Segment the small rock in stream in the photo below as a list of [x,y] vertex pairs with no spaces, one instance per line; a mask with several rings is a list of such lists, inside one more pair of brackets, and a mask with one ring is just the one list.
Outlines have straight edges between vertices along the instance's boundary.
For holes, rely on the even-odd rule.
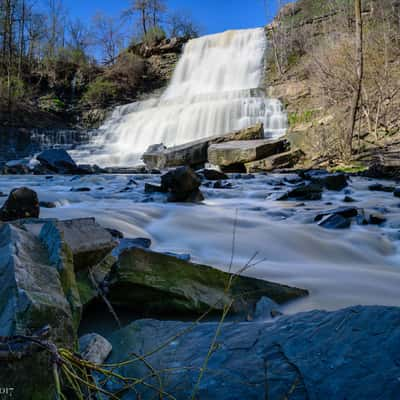
[[378,225],[382,224],[387,221],[387,218],[383,215],[379,213],[372,213],[374,214],[370,214],[369,219],[369,223],[372,225]]
[[333,214],[325,217],[318,225],[324,228],[329,229],[345,229],[350,227],[351,225],[351,220],[342,216],[338,214]]
[[40,201],[40,204],[39,202],[40,207],[52,209],[50,208],[56,208],[56,204],[53,202]]

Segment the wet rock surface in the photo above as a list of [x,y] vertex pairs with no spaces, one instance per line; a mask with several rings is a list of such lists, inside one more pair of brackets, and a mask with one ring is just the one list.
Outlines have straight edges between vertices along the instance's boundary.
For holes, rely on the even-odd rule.
[[[67,348],[72,348],[76,338],[70,305],[65,297],[59,273],[52,263],[45,248],[37,237],[21,228],[6,223],[0,230],[0,336],[29,335],[47,325],[51,326],[49,339],[58,345]],[[52,398],[54,389],[54,380],[50,365],[50,355],[46,352],[40,352],[36,345],[35,352],[19,360],[16,353],[15,358],[8,361],[1,360],[0,380],[14,389],[14,397],[22,400],[36,398],[45,399]]]
[[199,178],[191,168],[187,167],[180,167],[167,173],[161,177],[161,189],[168,194],[168,201],[173,202],[201,202],[204,198],[200,190],[199,189],[201,182]]
[[19,219],[30,218],[38,218],[40,213],[39,199],[36,192],[26,187],[20,187],[22,188],[13,189],[10,193],[6,201],[0,210],[0,221],[10,221]]
[[61,149],[50,149],[42,152],[36,157],[42,166],[47,169],[56,173],[69,174],[77,173],[78,167],[74,160],[70,156],[65,150]]
[[[299,400],[316,399],[395,399],[400,389],[398,378],[400,368],[394,355],[398,353],[400,340],[400,309],[387,307],[353,307],[335,312],[314,311],[292,316],[284,316],[272,323],[260,322],[224,324],[211,355],[201,383],[197,388],[197,398],[218,399],[282,399],[286,397]],[[206,323],[195,326],[188,323],[148,320],[141,320],[133,323],[112,336],[113,353],[109,361],[114,362],[125,359],[126,353],[147,354],[158,348],[147,360],[158,371],[167,371],[161,374],[163,390],[174,395],[178,400],[190,398],[195,390],[201,368],[213,341],[217,327],[216,323]],[[147,366],[135,363],[118,370],[130,376],[141,377],[148,376]],[[152,399],[155,391],[146,387],[140,387],[142,399]],[[175,336],[189,327],[189,332],[180,336]],[[122,399],[130,399],[133,393],[127,393]],[[157,386],[159,382],[155,379],[150,382]]]
[[296,288],[260,280],[239,276],[234,279],[230,289],[228,284],[234,276],[208,266],[190,263],[173,255],[154,252],[138,247],[133,247],[121,252],[115,273],[110,279],[110,301],[114,304],[121,306],[141,307],[153,312],[191,312],[197,314],[201,314],[211,309],[221,310],[233,299],[232,311],[238,313],[253,313],[256,302],[263,296],[267,296],[277,302],[281,303],[307,295],[307,291]]

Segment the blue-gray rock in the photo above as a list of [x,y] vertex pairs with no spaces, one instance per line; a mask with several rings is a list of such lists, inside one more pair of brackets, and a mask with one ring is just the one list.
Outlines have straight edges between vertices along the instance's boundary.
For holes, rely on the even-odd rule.
[[102,336],[98,334],[94,333],[90,333],[83,336],[79,338],[79,348],[80,354],[82,358],[90,362],[97,364],[102,364],[108,357],[112,350],[112,346],[110,342]]
[[267,320],[282,314],[279,310],[280,306],[275,302],[271,299],[267,297],[263,297],[257,302],[253,318],[255,320]]
[[145,238],[124,238],[119,241],[119,243],[117,247],[113,249],[112,254],[115,257],[119,257],[120,254],[124,251],[128,249],[136,248],[137,247],[145,249],[147,249],[151,247],[151,239]]
[[[344,399],[349,400],[392,400],[398,398],[400,391],[400,309],[392,307],[364,307],[358,306],[334,312],[314,311],[280,318],[271,322],[225,323],[216,341],[195,398],[211,400],[235,400],[240,399],[263,400],[279,400],[283,399],[300,400]],[[156,371],[160,371],[164,392],[171,394],[178,400],[191,398],[199,376],[217,328],[217,323],[206,323],[194,325],[189,323],[148,320],[143,320],[131,324],[113,335],[110,340],[113,346],[110,362],[126,360],[127,354],[147,355],[146,360]],[[159,387],[158,378],[152,378],[147,365],[138,361],[117,370],[122,374],[136,378],[147,377],[146,383]],[[138,384],[135,389],[143,400],[153,399],[155,395],[154,389]],[[124,394],[122,398],[128,400],[137,398],[134,390]],[[115,389],[119,386],[114,383],[108,387]]]
[[395,187],[393,186],[384,185],[379,183],[371,185],[367,188],[371,191],[377,191],[391,193],[395,191]]
[[326,216],[320,221],[318,225],[324,228],[329,229],[345,229],[350,227],[351,225],[351,220],[342,216],[338,214],[333,214]]
[[330,215],[339,215],[345,218],[349,218],[356,217],[358,214],[358,209],[355,207],[339,207],[334,209],[328,210],[318,214],[315,218],[314,221],[318,222],[318,221],[322,220],[325,216]]
[[[48,253],[38,238],[33,234],[20,227],[10,224],[4,224],[0,230],[0,336],[29,335],[47,325],[51,326],[49,339],[61,347],[73,349],[76,336],[70,306],[65,296],[59,272],[54,266],[49,258]],[[34,353],[25,358],[9,361],[1,360],[0,365],[0,383],[14,388],[14,398],[19,400],[42,399],[54,398],[54,379],[50,368],[51,362],[49,353],[45,352]]]
[[66,174],[77,173],[78,167],[74,161],[70,156],[66,150],[62,149],[50,149],[42,152],[36,157],[37,159],[43,167],[56,173],[61,173]]

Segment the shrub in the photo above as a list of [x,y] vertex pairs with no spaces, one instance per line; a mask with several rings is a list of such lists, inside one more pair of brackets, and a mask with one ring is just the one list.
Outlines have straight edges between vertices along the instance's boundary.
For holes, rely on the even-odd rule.
[[140,57],[132,53],[126,52],[121,54],[118,58],[116,63],[106,71],[105,76],[108,80],[113,82],[124,91],[127,95],[133,94],[136,90],[141,81],[142,76],[145,72],[145,64],[144,60]]
[[39,99],[39,106],[42,110],[52,112],[58,113],[64,111],[65,107],[65,103],[57,97],[56,97],[52,95],[46,95],[48,96],[44,96]]
[[[17,77],[13,76],[10,79],[10,92],[8,87],[9,82],[7,77],[0,77],[0,103],[5,104],[9,102],[12,104],[23,99],[27,95],[25,85],[23,81]],[[10,95],[10,98],[7,97]]]
[[101,106],[105,106],[111,103],[115,100],[118,95],[118,88],[116,84],[107,80],[101,77],[96,79],[96,80],[89,84],[88,88],[82,99],[83,103],[90,105]]

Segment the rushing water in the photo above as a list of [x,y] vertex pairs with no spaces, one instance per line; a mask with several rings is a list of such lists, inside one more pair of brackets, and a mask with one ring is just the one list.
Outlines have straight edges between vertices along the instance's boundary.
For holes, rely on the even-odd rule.
[[247,30],[230,31],[191,40],[186,46],[168,87],[161,97],[134,103],[116,108],[100,129],[98,136],[91,146],[74,153],[74,157],[85,163],[96,163],[102,166],[136,164],[149,145],[160,143],[170,146],[181,144],[209,136],[227,133],[250,126],[258,122],[264,123],[266,137],[280,136],[285,132],[287,119],[279,100],[266,98],[263,88],[264,84],[264,62],[266,46],[266,36],[264,30],[260,28]]
[[[388,220],[383,226],[363,226],[353,222],[351,229],[339,230],[329,230],[320,227],[313,222],[316,214],[321,211],[343,205],[344,192],[324,191],[323,200],[304,203],[274,201],[272,195],[286,188],[281,186],[284,177],[280,175],[258,175],[253,179],[232,179],[233,188],[229,190],[220,190],[202,187],[206,200],[200,205],[164,203],[162,195],[145,195],[144,190],[145,182],[159,183],[159,176],[126,176],[99,175],[75,178],[56,176],[52,179],[36,176],[2,177],[0,189],[6,193],[13,187],[27,185],[38,192],[40,200],[57,202],[57,209],[42,209],[41,217],[54,217],[62,219],[82,217],[94,217],[104,226],[119,229],[128,237],[149,237],[153,243],[153,249],[166,251],[190,253],[195,261],[206,263],[224,269],[230,264],[233,228],[236,212],[238,212],[234,266],[237,271],[257,252],[260,263],[250,269],[248,275],[310,289],[310,296],[288,305],[285,311],[290,313],[318,308],[334,309],[357,304],[375,304],[400,306],[400,200],[395,198],[392,193],[372,192],[367,189],[371,182],[366,179],[354,178],[347,192],[358,201],[351,204],[369,211],[384,212]],[[91,192],[72,192],[70,188],[89,187]]]

